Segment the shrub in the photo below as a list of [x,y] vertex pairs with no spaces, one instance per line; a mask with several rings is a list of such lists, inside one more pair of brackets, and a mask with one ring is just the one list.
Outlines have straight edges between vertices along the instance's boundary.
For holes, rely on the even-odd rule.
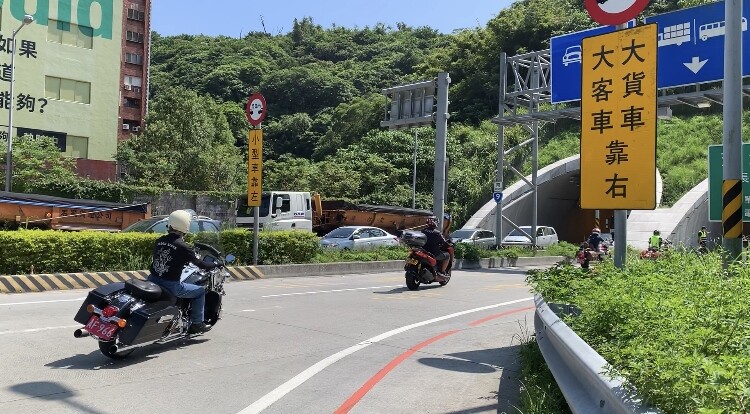
[[479,262],[482,256],[482,253],[479,248],[471,244],[463,243],[454,243],[454,257],[457,259],[461,259],[472,262]]
[[[91,231],[69,232],[34,230],[21,230],[17,231],[0,231],[0,242],[4,248],[3,255],[0,255],[0,274],[51,273],[64,273],[90,271],[107,271],[144,270],[150,263],[155,240],[161,235],[141,233],[107,233]],[[310,263],[318,251],[318,238],[312,233],[304,232],[261,232],[259,236],[259,264]],[[252,264],[252,232],[241,230],[230,230],[219,233],[201,233],[197,235],[188,235],[187,240],[191,242],[198,241],[212,245],[224,253],[232,253],[238,258],[236,264]],[[132,266],[146,266],[138,269]]]
[[657,260],[641,260],[630,254],[625,270],[615,269],[609,260],[588,274],[569,265],[565,265],[529,275],[528,279],[536,292],[542,293],[548,302],[572,303],[582,310],[580,316],[564,318],[571,328],[595,349],[647,399],[649,404],[669,413],[748,412],[747,393],[747,379],[750,374],[747,340],[750,336],[750,304],[745,296],[750,289],[750,271],[744,263],[723,273],[720,254],[700,256],[688,253],[673,252]]

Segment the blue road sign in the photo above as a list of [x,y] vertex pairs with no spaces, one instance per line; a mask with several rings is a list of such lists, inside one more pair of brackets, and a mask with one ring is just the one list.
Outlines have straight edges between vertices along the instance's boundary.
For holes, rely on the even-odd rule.
[[[557,103],[581,100],[581,69],[582,38],[603,34],[614,31],[616,26],[602,26],[550,38],[551,80],[551,103]],[[628,22],[628,27],[635,27],[635,19]]]
[[496,203],[498,203],[498,204],[502,202],[503,194],[502,192],[494,192],[493,195],[493,197]]
[[[658,27],[658,61],[657,88],[664,88],[722,80],[724,64],[725,4],[721,1],[645,18],[646,23],[656,23]],[[748,18],[750,18],[750,1],[745,0],[743,4],[742,31],[743,50],[743,76],[750,76],[750,55],[746,46],[750,43],[750,31],[748,31]]]

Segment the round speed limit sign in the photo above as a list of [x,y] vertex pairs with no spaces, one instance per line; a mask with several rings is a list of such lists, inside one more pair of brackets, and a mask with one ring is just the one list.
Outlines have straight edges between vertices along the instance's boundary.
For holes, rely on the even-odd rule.
[[252,126],[258,126],[264,119],[266,115],[267,109],[265,98],[259,93],[255,93],[250,96],[246,106],[246,115],[249,122]]
[[584,0],[585,7],[593,20],[603,25],[614,25],[623,24],[634,18],[646,8],[651,0]]

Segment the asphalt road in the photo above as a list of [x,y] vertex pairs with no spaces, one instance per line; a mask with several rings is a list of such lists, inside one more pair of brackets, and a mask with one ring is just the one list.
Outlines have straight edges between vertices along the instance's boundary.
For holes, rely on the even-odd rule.
[[100,354],[93,338],[73,338],[73,330],[79,326],[72,319],[87,291],[74,291],[0,295],[0,413],[257,413],[515,413],[519,394],[517,353],[520,339],[533,333],[533,301],[526,285],[524,269],[487,269],[479,271],[457,271],[448,286],[425,286],[413,293],[405,288],[402,273],[286,278],[227,283],[224,318],[208,334],[179,342],[138,349],[124,361],[112,361]]

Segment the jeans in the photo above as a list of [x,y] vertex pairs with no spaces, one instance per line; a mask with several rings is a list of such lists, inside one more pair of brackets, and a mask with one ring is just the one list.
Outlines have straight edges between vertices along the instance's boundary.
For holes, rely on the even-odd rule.
[[204,318],[205,296],[206,292],[204,287],[192,284],[183,283],[179,281],[170,281],[154,275],[150,275],[147,280],[156,284],[170,292],[173,295],[179,298],[185,298],[192,299],[191,306],[191,323],[204,323]]

